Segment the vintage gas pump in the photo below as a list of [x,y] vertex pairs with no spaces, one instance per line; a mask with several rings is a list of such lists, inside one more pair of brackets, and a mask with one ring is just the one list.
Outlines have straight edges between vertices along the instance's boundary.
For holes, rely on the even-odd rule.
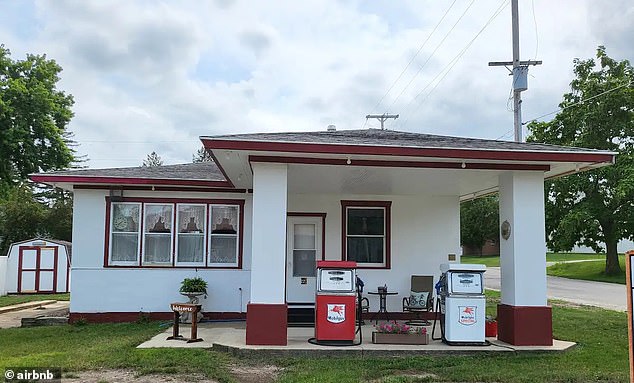
[[355,335],[356,311],[356,301],[357,297],[356,286],[356,262],[332,261],[317,261],[317,278],[315,312],[315,342],[321,344],[338,344],[345,345],[354,343]]
[[440,269],[442,273],[439,284],[442,341],[450,345],[485,345],[485,321],[486,299],[484,293],[484,283],[483,274],[486,270],[485,265],[469,264],[441,264]]

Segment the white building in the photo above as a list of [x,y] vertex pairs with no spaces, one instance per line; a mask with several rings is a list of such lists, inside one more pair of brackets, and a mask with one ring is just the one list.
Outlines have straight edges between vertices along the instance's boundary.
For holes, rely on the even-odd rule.
[[[514,344],[552,344],[552,315],[546,299],[543,180],[610,164],[615,153],[578,148],[451,137],[371,129],[363,130],[230,135],[200,138],[216,163],[99,170],[86,169],[33,175],[32,180],[74,191],[74,203],[71,320],[82,317],[90,321],[135,320],[142,311],[158,318],[170,318],[169,303],[182,300],[177,291],[184,277],[200,276],[209,283],[209,293],[202,310],[211,318],[247,318],[247,344],[286,344],[287,311],[314,303],[314,271],[316,259],[356,261],[367,288],[386,285],[400,295],[388,298],[388,310],[401,312],[401,298],[409,295],[411,274],[439,275],[439,264],[459,260],[459,201],[500,191],[500,221],[510,223],[510,237],[501,240],[502,302],[499,308],[499,339]],[[374,312],[378,303],[371,300]]]
[[53,293],[65,293],[69,291],[71,256],[71,244],[66,241],[38,238],[12,243],[9,248],[8,253],[0,256],[0,296],[10,293],[36,293],[40,294]]

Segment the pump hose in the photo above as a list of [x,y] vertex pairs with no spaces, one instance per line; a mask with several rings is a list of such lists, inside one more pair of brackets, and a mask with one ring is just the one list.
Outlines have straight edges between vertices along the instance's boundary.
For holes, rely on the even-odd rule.
[[[443,340],[444,338],[444,319],[441,310],[441,298],[437,296],[436,313],[436,314],[434,318],[434,322],[432,328],[432,340]],[[441,338],[438,338],[434,336],[435,332],[436,323],[439,319],[440,321]]]

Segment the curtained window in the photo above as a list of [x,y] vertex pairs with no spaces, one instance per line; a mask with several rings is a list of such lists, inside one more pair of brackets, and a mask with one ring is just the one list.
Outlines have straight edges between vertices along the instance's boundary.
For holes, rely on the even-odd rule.
[[210,240],[209,264],[216,266],[238,266],[238,250],[239,206],[223,205],[211,205],[210,232]]
[[144,204],[144,231],[143,254],[143,264],[171,264],[172,260],[171,256],[172,252],[173,204]]
[[140,219],[141,203],[112,203],[111,207],[110,246],[110,262],[114,265],[123,265],[138,264],[140,228]]
[[177,239],[177,245],[176,264],[187,265],[204,265],[205,261],[205,235],[206,227],[205,223],[206,219],[206,205],[194,204],[177,204],[177,224],[178,228]]
[[109,206],[110,211],[109,234],[109,242],[105,251],[107,255],[107,266],[129,266],[200,267],[239,268],[241,263],[241,235],[240,230],[243,201],[226,200],[227,203],[212,203],[216,201],[193,200],[180,203],[177,199],[163,202],[155,198],[142,199],[129,198],[122,202],[111,202]]

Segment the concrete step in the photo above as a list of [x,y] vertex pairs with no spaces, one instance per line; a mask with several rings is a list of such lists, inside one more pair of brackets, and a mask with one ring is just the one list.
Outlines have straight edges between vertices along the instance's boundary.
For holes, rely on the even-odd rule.
[[8,306],[0,307],[0,314],[8,312],[17,311],[36,307],[48,305],[58,302],[55,300],[45,300],[43,301],[36,301],[19,304]]

